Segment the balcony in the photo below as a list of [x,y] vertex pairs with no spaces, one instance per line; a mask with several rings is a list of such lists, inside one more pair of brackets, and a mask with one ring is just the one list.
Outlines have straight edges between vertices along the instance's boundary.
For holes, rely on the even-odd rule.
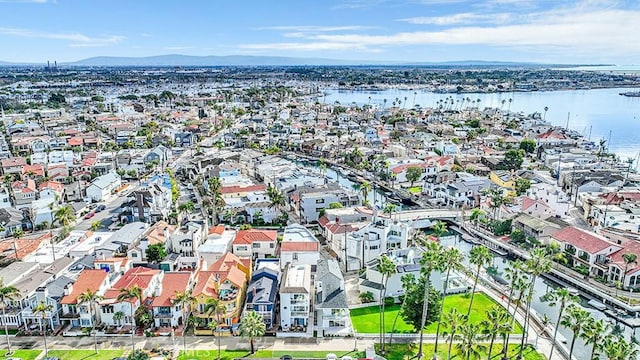
[[69,312],[67,313],[62,313],[60,317],[60,318],[65,319],[78,319],[80,316],[80,314],[76,312],[75,313]]
[[229,290],[223,289],[220,292],[219,300],[223,301],[233,301],[237,298],[239,291],[237,288],[233,288]]
[[306,318],[309,316],[309,312],[307,311],[291,311],[290,314],[291,317],[299,317]]
[[154,314],[154,317],[160,319],[170,319],[172,317],[172,313],[163,312],[159,312]]

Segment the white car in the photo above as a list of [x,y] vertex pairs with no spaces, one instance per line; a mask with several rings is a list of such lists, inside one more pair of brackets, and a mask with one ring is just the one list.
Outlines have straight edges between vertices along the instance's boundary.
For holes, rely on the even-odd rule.
[[326,356],[326,360],[338,360],[337,356],[335,355],[337,354],[329,353]]

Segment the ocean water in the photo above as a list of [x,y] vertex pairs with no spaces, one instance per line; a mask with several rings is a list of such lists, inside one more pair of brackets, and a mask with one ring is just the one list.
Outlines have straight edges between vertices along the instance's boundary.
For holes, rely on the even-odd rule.
[[509,110],[529,114],[537,112],[544,114],[544,108],[548,107],[545,119],[554,125],[565,126],[577,131],[597,143],[601,139],[610,140],[606,142],[613,151],[623,159],[636,157],[640,151],[640,98],[622,96],[618,93],[635,90],[629,89],[612,88],[614,89],[571,90],[540,92],[486,93],[442,94],[427,91],[390,89],[382,91],[346,91],[329,89],[325,91],[325,99],[320,99],[328,104],[337,101],[343,104],[357,103],[362,105],[369,103],[382,106],[386,98],[388,108],[396,98],[401,100],[404,106],[406,96],[406,107],[410,108],[414,103],[424,107],[436,107],[438,100],[452,97],[455,101],[467,98],[474,100],[480,99],[480,107],[501,107],[506,111],[509,107],[509,99],[512,99]]

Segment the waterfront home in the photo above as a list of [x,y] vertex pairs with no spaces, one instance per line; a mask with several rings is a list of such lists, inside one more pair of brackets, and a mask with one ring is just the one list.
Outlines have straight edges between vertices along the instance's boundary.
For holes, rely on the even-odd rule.
[[344,279],[338,262],[333,259],[323,259],[318,262],[317,270],[314,281],[315,287],[315,309],[316,315],[317,331],[322,332],[323,336],[332,335],[347,336],[353,333],[350,316]]
[[241,230],[237,232],[232,244],[232,252],[239,257],[245,257],[262,258],[275,256],[277,244],[277,230],[270,230],[250,229],[248,230]]
[[100,313],[97,309],[96,304],[90,304],[79,300],[80,295],[89,291],[93,292],[100,296],[103,295],[110,286],[109,273],[102,269],[84,269],[73,283],[66,286],[64,290],[64,296],[61,301],[62,309],[61,318],[64,324],[69,326],[67,331],[72,331],[73,328],[87,328],[100,323]]
[[[128,270],[105,293],[103,299],[99,301],[100,318],[103,324],[110,326],[126,326],[130,327],[134,325],[134,319],[131,317],[131,313],[135,314],[138,307],[150,304],[155,291],[161,282],[164,274],[161,270],[152,269],[141,267],[137,267]],[[142,295],[141,299],[135,299],[118,301],[122,289],[130,289],[134,286],[139,287],[142,291]],[[120,316],[116,316],[117,313],[122,313],[122,318],[119,319]]]
[[536,200],[547,205],[552,211],[552,215],[563,217],[569,216],[570,201],[567,195],[554,184],[540,183],[532,183],[531,187],[527,190],[526,195],[528,197]]
[[319,257],[319,243],[315,236],[304,226],[297,224],[291,224],[286,227],[283,236],[280,248],[280,265],[282,270],[289,264],[293,265],[298,264],[317,265]]
[[[196,299],[193,314],[196,319],[195,334],[210,334],[211,330],[207,327],[210,321],[217,321],[223,329],[230,329],[239,322],[242,311],[248,281],[251,275],[251,258],[240,258],[231,253],[227,253],[212,264],[205,270],[205,263],[201,264],[200,269],[195,276],[195,282],[192,294]],[[212,297],[219,299],[224,309],[224,313],[217,315],[206,311],[207,299]]]
[[[156,295],[151,303],[155,328],[165,328],[160,330],[161,333],[167,333],[169,328],[181,326],[185,324],[183,305],[174,303],[178,293],[185,293],[191,288],[192,272],[165,272],[162,280],[154,295]],[[186,303],[187,311],[187,315],[190,311],[190,305]]]
[[615,244],[604,237],[595,233],[577,228],[573,226],[568,226],[552,234],[551,237],[552,241],[556,241],[566,253],[568,258],[568,266],[573,268],[580,269],[590,276],[605,278],[608,276],[609,268],[609,262],[608,257],[617,252],[623,247],[618,244]]
[[280,284],[280,271],[278,259],[258,259],[256,262],[256,269],[253,273],[247,289],[246,309],[258,312],[262,317],[268,330],[272,329],[276,318],[276,309],[278,298],[278,292]]
[[279,330],[285,332],[293,332],[306,333],[311,309],[312,286],[311,285],[311,266],[307,264],[287,264],[284,269],[280,290],[280,326]]
[[543,237],[549,236],[562,228],[556,224],[525,213],[521,213],[512,220],[512,228],[522,231],[526,238],[533,237],[534,239],[539,240]]
[[497,187],[502,190],[505,196],[516,196],[515,187],[515,178],[514,174],[508,171],[492,171],[489,175],[490,181]]
[[296,208],[299,212],[299,216],[307,223],[316,222],[320,216],[322,211],[330,207],[330,203],[339,203],[342,207],[357,206],[362,204],[359,194],[351,190],[345,190],[340,187],[332,189],[325,187],[320,187],[316,188],[310,188],[299,192],[298,197],[299,201]]

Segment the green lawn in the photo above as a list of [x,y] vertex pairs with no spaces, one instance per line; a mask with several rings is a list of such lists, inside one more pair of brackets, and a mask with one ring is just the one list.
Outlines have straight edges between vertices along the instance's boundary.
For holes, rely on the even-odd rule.
[[[250,356],[249,351],[241,350],[221,350],[221,360],[231,360],[237,358],[278,358],[284,355],[289,355],[294,358],[313,358],[324,359],[328,353],[333,353],[340,357],[346,355],[348,355],[354,358],[365,358],[365,352],[333,351],[335,352],[319,351],[296,351],[264,350],[259,350]],[[208,350],[196,350],[183,352],[179,355],[178,360],[205,360],[217,359],[217,349],[212,349]]]
[[[418,349],[418,344],[393,344],[386,346],[386,351],[385,358],[388,360],[408,360],[417,355]],[[523,352],[524,360],[546,360],[545,356],[535,351],[534,347],[527,346]],[[434,349],[434,344],[425,344],[423,348],[424,355],[423,359],[429,359],[432,357]],[[509,359],[516,359],[520,348],[520,346],[512,343],[509,347]],[[440,359],[447,359],[448,344],[444,344],[438,347],[438,354]],[[498,360],[501,358],[500,353],[502,347],[501,344],[495,344],[492,353],[492,359]],[[456,354],[455,343],[452,349],[451,360],[461,360],[463,359]],[[482,359],[486,359],[487,354],[485,349],[483,353]],[[379,344],[376,344],[376,350],[379,350]]]
[[98,354],[95,354],[94,350],[49,350],[49,357],[57,357],[63,360],[110,360],[116,357],[120,357],[124,354],[125,350],[99,350]]
[[[10,357],[19,358],[23,360],[35,360],[42,351],[43,350],[14,350]],[[0,356],[2,357],[6,356],[6,350],[0,350]]]
[[421,193],[422,189],[420,186],[416,186],[414,187],[410,187],[408,190],[409,193],[416,194]]
[[[351,319],[355,328],[358,333],[379,333],[379,310],[377,305],[369,307],[356,309],[351,309]],[[498,304],[488,296],[482,293],[476,293],[474,300],[473,307],[470,314],[470,322],[476,324],[481,322],[485,317],[485,312],[492,306]],[[471,297],[467,294],[459,294],[455,295],[445,296],[443,312],[447,312],[452,308],[457,308],[461,313],[466,313]],[[385,307],[385,332],[391,333],[393,326],[394,319],[400,310],[400,305],[394,305]],[[413,326],[406,323],[398,316],[395,333],[414,333]],[[425,328],[425,333],[432,334],[436,332],[437,323],[434,322]],[[522,329],[518,323],[515,333],[522,333]]]

